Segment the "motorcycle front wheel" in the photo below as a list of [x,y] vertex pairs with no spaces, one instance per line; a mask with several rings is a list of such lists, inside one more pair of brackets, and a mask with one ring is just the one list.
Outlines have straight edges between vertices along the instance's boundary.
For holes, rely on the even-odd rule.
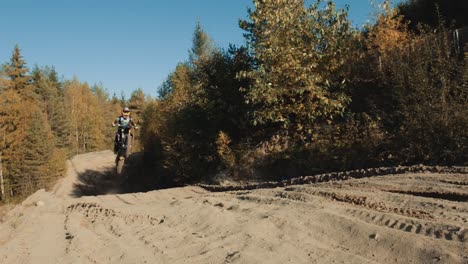
[[116,167],[117,175],[121,175],[123,171],[124,161],[123,157],[117,157],[116,163]]
[[127,137],[127,147],[125,153],[125,157],[126,159],[130,156],[133,143],[133,135],[129,134]]

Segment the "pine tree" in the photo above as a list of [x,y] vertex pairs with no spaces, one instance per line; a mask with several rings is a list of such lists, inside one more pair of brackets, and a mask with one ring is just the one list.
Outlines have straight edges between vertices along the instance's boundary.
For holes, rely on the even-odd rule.
[[202,28],[200,21],[198,21],[194,32],[192,42],[193,44],[191,49],[189,52],[189,62],[194,63],[199,60],[205,58],[210,55],[213,50],[212,42],[208,35]]
[[122,90],[121,95],[119,101],[121,108],[125,107],[126,105],[127,107],[127,100],[125,95],[123,91]]
[[137,89],[132,92],[132,93],[128,102],[128,104],[131,109],[138,114],[142,112],[145,106],[146,102],[145,94],[144,94],[142,89],[140,88]]
[[48,67],[40,68],[36,67],[33,71],[32,78],[33,76],[33,84],[35,88],[35,93],[38,95],[52,130],[55,138],[56,146],[60,148],[67,148],[67,135],[69,132],[69,123],[66,117],[64,95],[62,84],[57,77],[57,73],[53,67]]
[[9,64],[7,64],[5,68],[5,72],[8,77],[7,85],[11,89],[20,94],[23,98],[28,99],[33,99],[33,87],[31,84],[31,77],[27,74],[29,70],[26,66],[26,64],[21,54],[20,48],[17,44],[15,47]]
[[49,167],[49,160],[51,159],[54,152],[55,145],[53,136],[47,120],[44,114],[37,108],[32,117],[33,121],[30,126],[24,142],[22,145],[23,149],[23,158],[21,161],[21,174],[24,179],[22,181],[26,183],[27,191],[29,194],[37,189],[47,187],[51,179]]
[[[444,26],[458,28],[468,26],[468,18],[466,15],[468,8],[468,2],[465,0],[407,0],[398,4],[398,13],[404,16],[404,19],[408,21],[411,29],[416,29],[418,24],[427,24],[433,28],[437,28],[441,22],[446,23]],[[443,21],[439,21],[442,17]]]
[[164,82],[158,88],[158,94],[157,99],[162,100],[163,100],[167,99],[172,91],[173,85],[171,81],[172,77],[172,74],[170,74]]
[[[36,190],[41,184],[47,175],[46,171],[50,156],[54,148],[54,140],[39,98],[34,92],[34,87],[28,74],[28,70],[25,66],[25,62],[22,58],[18,46],[16,46],[9,64],[6,65],[5,72],[6,80],[1,82],[5,84],[0,92],[0,104],[2,107],[0,110],[0,129],[3,133],[2,141],[3,141],[3,157],[7,185],[8,193],[13,196],[26,195]],[[43,142],[52,142],[52,146],[45,146]]]
[[[189,63],[180,63],[170,75],[162,88],[159,101],[148,104],[143,116],[142,138],[146,153],[150,153],[152,162],[158,164],[172,175],[173,182],[195,180],[210,174],[218,168],[220,158],[226,158],[226,151],[227,145],[223,147],[223,156],[218,151],[217,140],[221,130],[227,138],[233,137],[233,144],[238,143],[240,134],[244,132],[248,108],[245,103],[244,93],[240,88],[245,84],[245,78],[236,78],[238,71],[250,69],[250,60],[244,58],[245,50],[232,48],[227,52],[222,51],[203,44],[208,37],[198,24],[194,34]],[[230,153],[230,164],[234,161],[234,153]],[[142,98],[142,94],[139,92],[137,98]]]
[[190,102],[191,98],[194,93],[193,76],[193,70],[186,63],[180,63],[176,68],[174,72],[169,76],[170,80],[172,86],[170,90],[171,91],[167,98],[171,101],[168,105],[175,108],[171,110],[175,111],[182,109],[180,108],[186,107],[189,102]]

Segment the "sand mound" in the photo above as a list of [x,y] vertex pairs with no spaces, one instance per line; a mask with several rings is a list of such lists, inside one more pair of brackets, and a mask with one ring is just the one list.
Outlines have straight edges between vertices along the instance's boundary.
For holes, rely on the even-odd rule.
[[0,225],[0,263],[254,263],[468,263],[468,178],[465,168],[435,170],[426,167],[420,170],[379,169],[377,173],[365,172],[361,174],[354,172],[303,177],[285,182],[232,187],[226,186],[196,186],[139,193],[119,194],[119,184],[126,183],[112,175],[114,156],[110,151],[78,155],[69,162],[68,175],[50,192],[40,190],[9,212]]

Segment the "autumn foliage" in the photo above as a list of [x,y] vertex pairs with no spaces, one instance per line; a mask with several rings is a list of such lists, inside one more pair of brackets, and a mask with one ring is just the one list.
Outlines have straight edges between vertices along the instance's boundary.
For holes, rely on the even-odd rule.
[[167,183],[177,184],[215,179],[221,175],[227,175],[239,180],[258,178],[277,179],[326,171],[354,169],[377,166],[421,163],[432,164],[464,164],[467,159],[467,62],[452,50],[449,32],[441,22],[436,29],[421,24],[415,32],[404,16],[386,0],[374,23],[359,31],[351,27],[346,9],[337,9],[332,1],[315,1],[307,7],[305,1],[275,0],[255,1],[253,10],[248,10],[249,19],[240,21],[240,26],[245,32],[247,46],[222,50],[206,44],[209,38],[198,23],[196,29],[189,61],[178,66],[161,88],[161,96],[144,113],[145,128],[143,134],[147,165],[156,169],[155,177],[160,177]]
[[[449,9],[438,0],[408,1],[394,9],[389,1],[384,1],[374,22],[359,30],[351,26],[346,9],[338,9],[333,1],[275,0],[253,0],[254,8],[247,10],[248,18],[238,24],[245,31],[246,46],[216,47],[198,21],[193,36],[193,45],[189,52],[187,61],[179,63],[160,88],[158,99],[151,100],[138,88],[129,99],[112,97],[100,86],[83,83],[77,79],[60,81],[53,67],[34,68],[30,73],[17,46],[11,59],[2,69],[0,79],[0,162],[4,189],[1,201],[26,195],[39,188],[46,188],[63,173],[66,158],[74,154],[111,148],[114,131],[109,125],[124,104],[130,106],[142,129],[135,135],[142,141],[134,147],[144,152],[143,163],[139,172],[159,183],[158,188],[230,177],[235,180],[275,180],[321,172],[423,163],[427,164],[466,165],[468,158],[467,140],[468,136],[468,59],[455,48],[450,28],[467,25],[459,13]],[[437,3],[442,5],[436,22],[433,15]],[[433,10],[417,9],[421,6],[432,6]]]
[[[110,125],[122,108],[120,100],[112,100],[104,89],[97,85],[91,87],[86,83],[81,83],[78,79],[68,80],[59,80],[58,74],[53,67],[36,67],[31,71],[27,68],[18,46],[15,46],[10,62],[3,65],[0,77],[0,183],[1,190],[0,202],[16,201],[41,188],[50,188],[65,173],[66,159],[75,154],[111,148],[115,131]],[[141,111],[145,102],[136,95],[131,99],[133,109]]]

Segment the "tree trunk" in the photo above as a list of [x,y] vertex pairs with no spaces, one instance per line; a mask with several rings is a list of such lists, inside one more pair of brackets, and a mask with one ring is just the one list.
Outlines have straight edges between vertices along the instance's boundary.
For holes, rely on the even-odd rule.
[[1,200],[4,201],[5,201],[6,197],[5,199],[4,183],[3,172],[2,155],[4,153],[0,152],[0,182],[1,196]]
[[4,128],[3,131],[3,140],[1,149],[0,154],[0,182],[1,196],[1,200],[4,201],[6,200],[5,192],[4,187],[3,167],[3,151],[5,150],[6,140],[6,132]]

